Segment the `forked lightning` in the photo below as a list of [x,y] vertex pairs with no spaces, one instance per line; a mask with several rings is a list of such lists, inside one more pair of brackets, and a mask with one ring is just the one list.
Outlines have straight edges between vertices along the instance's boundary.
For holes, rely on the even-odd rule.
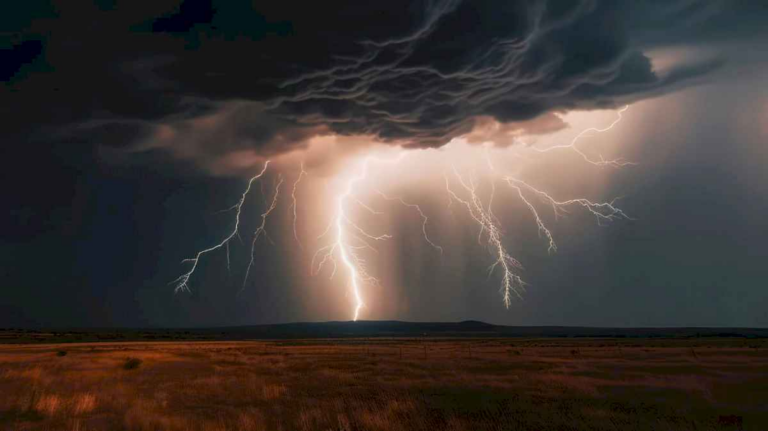
[[[551,208],[555,220],[566,215],[570,207],[581,207],[595,217],[598,223],[631,218],[613,202],[594,202],[585,198],[558,200],[548,193],[517,177],[499,172],[492,162],[486,146],[485,159],[490,177],[490,191],[488,201],[483,203],[475,171],[461,172],[453,165],[444,174],[445,190],[448,196],[449,211],[454,202],[465,208],[469,217],[479,226],[478,241],[484,242],[494,259],[488,269],[489,278],[497,270],[501,272],[501,290],[504,306],[509,307],[514,296],[520,297],[526,285],[519,273],[523,268],[520,262],[509,254],[504,245],[504,232],[501,221],[493,212],[494,200],[498,198],[497,182],[502,181],[512,190],[532,216],[540,236],[545,237],[549,252],[557,252],[557,246],[553,233],[543,220],[535,203],[539,202]],[[352,319],[357,321],[365,304],[363,297],[363,288],[379,284],[379,280],[369,272],[368,264],[361,254],[362,249],[375,250],[373,243],[390,239],[390,234],[371,234],[352,218],[349,205],[355,203],[375,217],[383,213],[360,201],[359,196],[364,193],[376,193],[387,202],[396,202],[415,211],[421,217],[423,237],[427,244],[442,255],[445,250],[428,236],[428,217],[422,207],[403,198],[388,195],[378,189],[362,189],[361,185],[369,179],[371,164],[399,165],[407,153],[403,151],[396,158],[386,159],[369,156],[363,159],[333,199],[332,219],[318,240],[332,234],[332,240],[315,252],[311,264],[311,273],[317,275],[328,265],[331,279],[337,274],[340,266],[345,273],[348,287],[353,299]],[[194,258],[183,260],[192,263],[191,269],[172,282],[176,291],[189,291],[189,282],[203,256],[220,248],[226,248],[229,268],[229,241],[240,234],[241,212],[254,183],[263,177],[269,165],[267,160],[260,172],[251,178],[239,201],[229,209],[236,211],[234,228],[222,241],[212,247],[199,251]],[[617,119],[605,128],[591,127],[580,132],[567,144],[543,148],[527,147],[530,151],[541,154],[559,150],[572,150],[587,163],[598,166],[621,167],[634,164],[621,159],[607,160],[600,155],[597,160],[589,156],[577,145],[583,138],[613,129],[621,120],[627,106],[617,111]],[[279,174],[271,201],[265,203],[266,208],[251,241],[251,258],[247,267],[243,283],[244,289],[255,260],[254,250],[258,239],[263,235],[268,237],[266,231],[267,220],[277,206],[284,178]],[[304,248],[297,231],[297,191],[302,180],[308,175],[302,162],[290,193],[293,235],[299,247]]]

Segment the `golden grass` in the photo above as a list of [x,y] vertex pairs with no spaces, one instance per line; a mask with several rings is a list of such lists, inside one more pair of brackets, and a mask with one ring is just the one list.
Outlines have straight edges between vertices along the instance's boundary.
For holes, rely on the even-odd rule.
[[[476,340],[342,340],[266,342],[120,343],[24,346],[0,345],[0,430],[134,430],[138,431],[377,430],[479,431],[490,430],[768,430],[768,343],[739,340]],[[124,369],[128,357],[142,360],[138,368]]]
[[265,400],[274,400],[285,396],[287,392],[287,388],[281,384],[268,384],[262,387]]

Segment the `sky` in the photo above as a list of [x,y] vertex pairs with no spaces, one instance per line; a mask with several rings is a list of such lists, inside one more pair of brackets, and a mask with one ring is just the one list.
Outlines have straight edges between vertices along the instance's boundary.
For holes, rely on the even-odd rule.
[[140,2],[102,0],[93,2],[35,1],[4,7],[0,14],[0,140],[0,327],[194,327],[359,319],[430,321],[478,320],[508,325],[768,327],[768,221],[768,4],[744,0],[606,1],[419,1],[249,2],[172,0]]

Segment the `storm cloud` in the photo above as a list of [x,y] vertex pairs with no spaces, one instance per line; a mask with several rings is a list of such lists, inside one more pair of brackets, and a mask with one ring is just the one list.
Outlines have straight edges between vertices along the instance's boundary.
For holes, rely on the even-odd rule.
[[[510,251],[526,265],[524,276],[532,288],[508,311],[501,306],[495,279],[486,279],[487,253],[477,247],[477,230],[447,209],[443,179],[437,173],[454,150],[418,152],[416,168],[382,172],[381,190],[424,206],[435,242],[457,254],[454,268],[423,244],[421,219],[410,209],[359,194],[392,228],[393,239],[382,250],[399,268],[390,272],[376,261],[387,301],[371,308],[370,318],[417,320],[483,320],[500,324],[612,326],[768,326],[768,293],[765,288],[768,199],[768,80],[767,76],[768,2],[757,0],[588,0],[336,1],[28,0],[4,3],[0,15],[0,196],[0,326],[209,326],[335,319],[348,316],[347,302],[327,300],[343,286],[324,277],[308,280],[290,227],[290,190],[302,161],[309,173],[298,189],[299,237],[311,258],[314,237],[328,226],[320,200],[356,165],[352,157],[388,152],[379,144],[417,148],[441,146],[458,135],[472,145],[491,141],[500,146],[565,142],[583,128],[608,124],[616,116],[609,112],[565,112],[634,104],[614,132],[589,138],[589,152],[639,163],[622,169],[596,169],[566,151],[530,160],[512,158],[523,149],[486,152],[506,158],[493,161],[559,197],[615,198],[634,220],[605,230],[575,213],[552,224],[563,246],[551,256],[520,202],[503,205],[501,188],[494,209],[508,233]],[[226,253],[212,254],[196,279],[192,295],[175,295],[168,283],[178,277],[191,253],[218,243],[231,227],[231,207],[265,158],[274,158],[261,189],[254,189],[243,217],[243,237],[254,230],[280,175],[286,180],[269,232],[279,244],[259,247],[251,286],[243,291],[237,258],[248,259],[248,241],[232,243],[233,273],[227,271]],[[455,147],[480,156],[482,152],[458,142]]]
[[[660,2],[594,1],[401,0],[373,3],[356,1],[298,2],[185,1],[181,2],[97,2],[95,6],[62,2],[17,11],[14,22],[23,24],[4,44],[4,115],[27,119],[11,126],[11,132],[30,133],[59,134],[65,140],[101,144],[131,151],[155,151],[191,161],[207,169],[239,152],[266,157],[298,148],[317,135],[365,136],[375,141],[410,147],[437,147],[479,128],[485,130],[492,121],[505,130],[525,129],[527,124],[545,124],[544,131],[558,129],[557,111],[609,108],[670,92],[695,82],[722,63],[722,57],[678,63],[661,74],[654,70],[648,51],[703,39],[727,40],[747,36],[760,29],[760,18],[768,15],[759,2],[667,1]],[[724,29],[719,20],[743,17],[740,29]]]

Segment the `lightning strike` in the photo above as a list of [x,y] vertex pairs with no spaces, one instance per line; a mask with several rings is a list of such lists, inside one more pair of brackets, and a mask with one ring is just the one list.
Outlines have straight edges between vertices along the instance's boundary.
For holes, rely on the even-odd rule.
[[591,158],[578,147],[576,145],[579,140],[585,137],[594,136],[589,133],[599,134],[609,131],[619,124],[623,118],[622,114],[628,110],[629,104],[617,111],[617,118],[609,125],[603,128],[590,127],[582,131],[571,140],[569,144],[558,145],[542,149],[534,147],[529,148],[535,152],[544,153],[562,149],[569,149],[575,152],[586,162],[596,166],[608,166],[618,168],[632,165],[636,165],[636,163],[626,161],[620,158],[611,160],[605,160],[601,154],[598,161]]
[[[501,289],[505,306],[510,307],[512,292],[519,297],[526,284],[513,270],[523,270],[522,265],[508,254],[501,240],[502,236],[500,222],[493,212],[493,204],[496,193],[496,182],[499,176],[486,147],[485,152],[485,159],[491,175],[490,184],[491,191],[487,206],[483,206],[472,175],[466,181],[454,166],[453,171],[459,183],[469,196],[469,200],[460,198],[451,188],[449,178],[445,176],[446,189],[449,196],[449,209],[454,200],[466,207],[470,216],[480,227],[478,242],[482,242],[483,235],[487,234],[487,245],[496,259],[489,269],[489,277],[498,266],[503,270]],[[611,202],[593,202],[585,198],[579,198],[562,201],[558,201],[548,194],[517,178],[507,175],[502,178],[517,194],[534,218],[540,236],[544,236],[548,242],[548,253],[557,252],[557,245],[551,231],[544,222],[535,206],[526,196],[524,190],[538,197],[540,201],[552,207],[556,219],[569,213],[567,208],[575,205],[583,207],[597,219],[598,226],[605,221],[613,221],[619,219],[632,220],[629,216]],[[589,133],[602,133],[613,129],[622,119],[622,114],[628,109],[628,105],[617,111],[617,119],[605,128],[592,127],[582,131],[567,144],[541,149],[531,147],[535,152],[544,153],[560,149],[571,149],[589,163],[598,166],[622,167],[635,164],[621,159],[605,160],[602,156],[596,161],[588,157],[576,144],[582,137],[587,137]]]
[[[326,230],[317,238],[322,238],[333,228],[335,232],[335,240],[330,244],[318,250],[313,258],[312,263],[313,269],[318,256],[322,257],[313,274],[319,273],[327,262],[333,263],[332,279],[336,273],[338,265],[336,254],[349,275],[348,281],[354,300],[353,320],[357,322],[361,310],[365,305],[361,291],[363,284],[377,285],[379,280],[368,273],[366,261],[355,251],[365,248],[372,248],[367,240],[381,241],[391,238],[390,234],[374,235],[368,233],[350,219],[347,213],[345,204],[353,195],[356,184],[364,180],[368,177],[369,164],[373,161],[391,163],[399,162],[406,154],[402,152],[396,159],[384,160],[373,157],[365,157],[357,174],[348,180],[343,190],[335,199],[336,209],[333,220]],[[350,245],[350,238],[362,244],[361,246]],[[351,228],[357,235],[351,234],[347,228]]]
[[[579,198],[562,201],[558,201],[545,192],[538,189],[521,180],[511,177],[504,178],[510,186],[518,191],[522,197],[522,192],[521,187],[527,189],[537,195],[545,203],[551,205],[556,216],[561,216],[567,213],[565,208],[572,205],[577,205],[583,207],[596,218],[599,225],[604,221],[613,221],[618,219],[633,220],[625,212],[615,206],[615,200],[610,202],[593,202],[584,198]],[[534,211],[534,214],[541,229],[547,232],[547,237],[551,239],[551,235]],[[523,198],[529,206],[533,209],[529,202]]]
[[[519,261],[510,255],[504,245],[504,234],[501,222],[493,210],[497,194],[497,181],[503,181],[513,191],[533,217],[540,237],[546,238],[549,253],[557,252],[557,245],[552,232],[540,214],[536,202],[551,207],[555,220],[568,215],[570,207],[581,207],[596,218],[598,225],[619,219],[632,220],[629,216],[616,206],[614,202],[594,202],[585,198],[558,200],[549,194],[514,176],[499,173],[491,160],[489,147],[485,147],[485,161],[488,168],[490,193],[487,202],[483,202],[474,171],[463,174],[453,165],[453,181],[448,173],[444,173],[445,187],[448,197],[448,210],[453,215],[453,203],[463,206],[472,220],[479,226],[478,241],[486,247],[495,260],[488,268],[489,278],[498,270],[502,271],[500,289],[505,307],[510,308],[513,295],[520,298],[526,284],[517,272],[524,268]],[[371,156],[365,158],[351,177],[346,180],[341,190],[333,199],[334,214],[326,228],[317,238],[319,240],[332,233],[333,237],[330,243],[316,250],[311,263],[311,273],[316,276],[327,266],[331,265],[330,278],[334,278],[340,267],[346,273],[348,287],[353,297],[353,320],[357,321],[362,310],[366,305],[362,295],[365,285],[377,285],[380,281],[369,273],[367,261],[359,254],[363,250],[379,251],[371,244],[393,238],[388,234],[372,235],[351,218],[347,205],[353,202],[374,216],[384,214],[367,205],[356,197],[358,185],[369,178],[370,163],[397,163],[408,154],[404,151],[395,159],[381,159]],[[227,268],[229,269],[229,241],[236,236],[240,238],[239,226],[242,207],[255,181],[261,179],[270,164],[268,160],[260,173],[251,178],[246,189],[237,203],[224,211],[236,210],[235,225],[231,233],[215,246],[199,251],[194,258],[182,262],[193,262],[190,270],[175,280],[175,291],[189,291],[189,281],[203,256],[225,246],[227,254]],[[635,164],[621,160],[592,159],[576,144],[583,138],[611,130],[619,123],[628,106],[617,111],[617,119],[604,128],[591,127],[582,131],[567,144],[541,149],[529,146],[530,150],[539,153],[568,149],[575,152],[591,165],[621,167]],[[244,289],[254,263],[254,252],[257,241],[263,235],[271,241],[266,230],[267,220],[278,204],[283,177],[279,174],[271,201],[267,202],[263,181],[260,183],[266,209],[261,215],[261,223],[254,233],[251,244],[251,256],[243,281]],[[428,217],[419,205],[407,201],[402,197],[394,197],[374,189],[385,201],[397,202],[416,211],[422,219],[422,233],[425,241],[442,255],[445,249],[432,241],[428,233]],[[291,192],[293,225],[293,239],[303,248],[297,232],[297,191],[302,180],[308,175],[302,162]],[[452,184],[459,186],[459,192],[455,191]]]
[[257,241],[262,234],[270,240],[266,228],[266,223],[269,216],[274,210],[276,207],[278,202],[280,186],[284,183],[283,175],[279,175],[274,194],[270,204],[267,208],[264,213],[261,214],[261,223],[255,232],[252,241],[251,247],[250,260],[244,277],[242,289],[244,289],[250,273],[250,271],[254,263],[254,252]]
[[512,294],[521,297],[520,293],[525,287],[525,283],[520,276],[515,273],[513,269],[521,270],[523,268],[519,261],[510,256],[502,242],[502,234],[500,226],[491,216],[488,211],[483,205],[478,195],[474,181],[466,182],[454,166],[453,171],[459,183],[469,195],[469,200],[463,199],[451,189],[449,177],[445,176],[446,191],[452,199],[466,207],[470,216],[481,228],[480,235],[487,231],[487,246],[496,259],[494,263],[487,269],[490,277],[497,267],[501,267],[502,273],[501,290],[505,307],[510,307]]
[[367,205],[358,199],[356,201],[361,207],[365,209],[369,212],[374,215],[383,215],[384,213],[376,210]]
[[382,196],[385,200],[392,201],[396,201],[400,202],[403,206],[415,209],[418,213],[422,219],[422,231],[425,241],[432,247],[438,251],[439,251],[442,256],[444,250],[442,247],[434,243],[429,237],[427,230],[428,218],[423,211],[419,205],[414,204],[404,201],[402,197],[391,197],[378,190],[375,192]]
[[246,198],[249,193],[254,182],[262,178],[269,165],[269,160],[267,160],[264,165],[260,173],[254,176],[250,179],[246,188],[238,202],[227,210],[236,209],[235,225],[232,232],[219,243],[212,247],[199,251],[194,258],[183,260],[181,263],[192,262],[192,266],[189,271],[183,274],[169,284],[175,284],[174,292],[185,291],[190,292],[188,282],[196,270],[202,256],[223,247],[227,247],[228,267],[229,265],[229,250],[228,245],[230,240],[236,236],[239,236],[239,229],[241,210]]
[[292,206],[291,206],[293,218],[293,231],[294,237],[296,241],[299,245],[302,250],[303,246],[298,236],[297,231],[297,201],[296,194],[298,186],[301,181],[307,174],[304,168],[304,162],[301,162],[300,167],[300,172],[296,180],[293,185],[291,196],[292,200]]

